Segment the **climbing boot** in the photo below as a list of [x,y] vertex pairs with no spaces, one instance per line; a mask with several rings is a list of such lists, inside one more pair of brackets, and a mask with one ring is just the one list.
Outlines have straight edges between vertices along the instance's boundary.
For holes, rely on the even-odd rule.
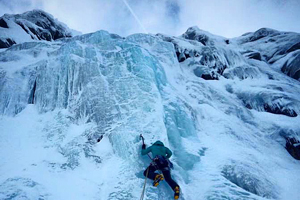
[[179,199],[180,191],[179,187],[177,185],[174,190],[174,199]]
[[160,181],[164,180],[164,179],[163,175],[159,174],[158,173],[155,177],[153,184],[154,187],[157,187],[158,186]]

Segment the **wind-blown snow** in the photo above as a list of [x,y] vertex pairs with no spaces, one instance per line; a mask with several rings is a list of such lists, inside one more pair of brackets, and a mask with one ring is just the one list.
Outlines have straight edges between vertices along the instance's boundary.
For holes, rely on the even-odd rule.
[[[249,59],[241,53],[247,47],[241,46],[237,38],[226,43],[226,38],[215,36],[193,27],[180,37],[175,37],[160,35],[135,34],[125,38],[103,31],[47,42],[28,42],[14,45],[0,53],[0,144],[1,148],[0,179],[0,199],[136,199],[140,197],[144,181],[143,172],[150,162],[149,158],[140,156],[141,144],[138,134],[143,134],[148,146],[158,139],[163,141],[174,153],[171,159],[174,164],[173,176],[182,188],[182,199],[251,199],[255,200],[266,199],[299,199],[300,166],[298,161],[294,160],[285,149],[285,137],[299,137],[300,126],[299,119],[299,99],[300,85],[298,81],[288,76],[264,61]],[[157,188],[152,187],[149,179],[144,199],[173,199],[173,192],[164,182]],[[103,139],[98,144],[96,140],[103,134]],[[204,80],[208,77],[215,80]]]

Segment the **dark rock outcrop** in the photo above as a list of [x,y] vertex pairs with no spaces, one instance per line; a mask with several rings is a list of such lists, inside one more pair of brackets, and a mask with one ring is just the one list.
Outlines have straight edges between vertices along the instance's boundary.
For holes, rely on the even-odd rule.
[[3,18],[0,18],[0,27],[5,28],[9,28],[6,22]]
[[250,53],[246,56],[250,59],[253,59],[261,61],[262,60],[261,56],[259,52],[253,52],[251,53]]
[[3,39],[0,38],[0,48],[7,48],[13,45],[14,44],[15,44],[17,43],[9,38]]
[[264,110],[267,112],[275,114],[280,114],[285,115],[291,117],[296,117],[298,116],[296,112],[295,111],[284,107],[279,105],[275,106],[270,106],[270,105],[266,103],[265,105],[264,103]]
[[292,157],[298,160],[300,160],[300,144],[299,140],[298,140],[294,138],[286,138],[286,145],[285,147]]

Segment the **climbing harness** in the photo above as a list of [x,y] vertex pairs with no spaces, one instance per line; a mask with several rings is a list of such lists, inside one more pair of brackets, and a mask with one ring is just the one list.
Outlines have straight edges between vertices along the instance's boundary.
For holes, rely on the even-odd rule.
[[171,161],[167,161],[169,160],[160,155],[159,155],[157,156],[156,156],[153,160],[151,164],[158,170],[161,171],[170,170],[169,164],[170,162]]

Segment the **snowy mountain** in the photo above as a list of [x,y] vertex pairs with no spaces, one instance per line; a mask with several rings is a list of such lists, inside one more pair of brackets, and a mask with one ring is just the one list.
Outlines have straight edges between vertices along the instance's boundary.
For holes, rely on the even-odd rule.
[[49,14],[41,10],[34,10],[32,11],[26,12],[22,14],[14,15],[6,14],[0,18],[0,48],[6,48],[11,46],[14,44],[18,44],[35,40],[43,40],[50,41],[65,37],[69,37],[73,36],[75,32],[69,29],[67,26],[56,20]]
[[[77,199],[126,200],[140,198],[144,181],[143,172],[151,160],[146,156],[141,156],[141,143],[139,135],[143,133],[147,146],[159,139],[174,152],[171,161],[174,165],[173,176],[180,186],[182,194],[180,199],[191,200],[264,200],[269,199],[300,200],[300,164],[297,155],[298,144],[292,144],[288,152],[285,148],[289,141],[300,140],[300,123],[299,34],[263,29],[231,39],[213,35],[196,27],[191,27],[182,36],[136,34],[123,37],[103,31],[71,37],[65,34],[61,39],[19,41],[10,47],[0,50],[0,157],[0,199]],[[151,200],[156,199],[165,200],[173,198],[173,192],[164,181],[156,189],[148,179],[144,199]],[[0,37],[9,33],[9,29],[1,28]],[[23,34],[23,28],[14,33]],[[5,16],[1,18],[10,26]]]
[[276,70],[280,70],[289,76],[297,80],[300,80],[300,34],[296,33],[288,32],[281,32],[271,29],[263,28],[253,33],[246,34],[239,38],[236,38],[235,41],[244,48],[245,52],[241,52],[248,57],[263,61],[271,65],[269,66]]

